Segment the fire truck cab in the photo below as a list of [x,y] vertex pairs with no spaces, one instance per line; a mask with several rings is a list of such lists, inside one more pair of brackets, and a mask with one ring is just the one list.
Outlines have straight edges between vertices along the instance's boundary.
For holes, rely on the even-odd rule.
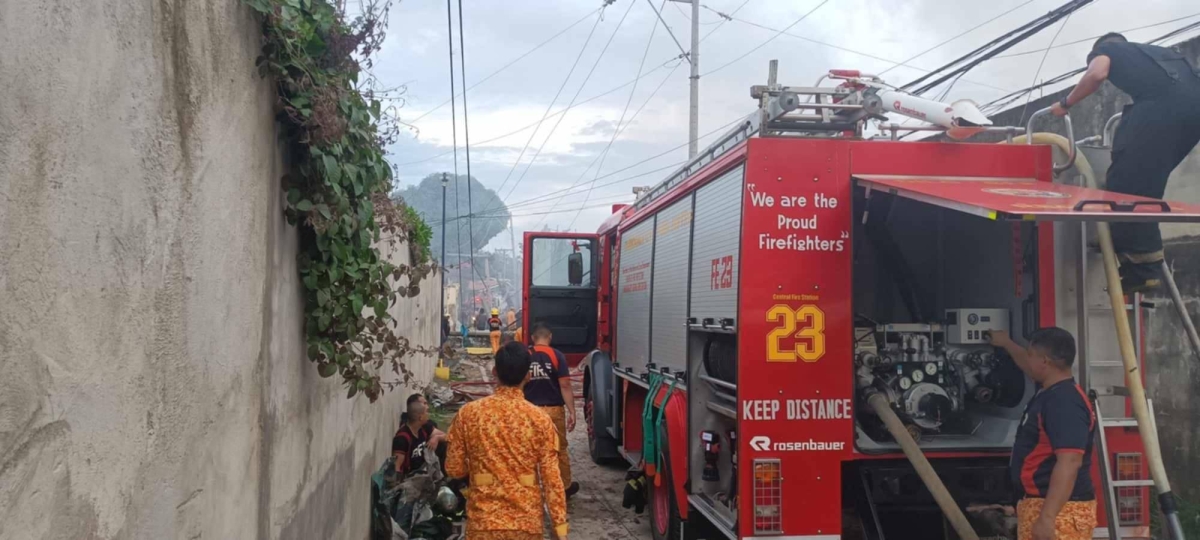
[[[618,205],[596,233],[525,233],[524,326],[544,322],[583,378],[589,449],[595,462],[622,460],[647,471],[651,522],[655,539],[957,538],[895,439],[865,401],[868,395],[883,395],[959,505],[1012,504],[1015,492],[1007,470],[1012,441],[1034,386],[1006,355],[988,344],[987,331],[1007,330],[1020,342],[1040,327],[1059,326],[1074,332],[1089,320],[1101,329],[1103,295],[1085,224],[1097,221],[1197,221],[1200,207],[1082,188],[1048,145],[896,141],[865,139],[862,131],[872,103],[852,88],[791,88],[774,85],[756,87],[761,109],[630,205]],[[1079,382],[1102,397],[1107,416],[1129,417],[1119,391],[1122,369],[1102,370],[1117,353],[1110,333],[1094,332],[1079,347]],[[1147,478],[1138,432],[1128,427],[1107,427],[1109,456],[1096,449],[1092,477],[1105,459],[1119,478]],[[1118,489],[1121,537],[1148,536],[1149,496],[1146,486]],[[1012,518],[986,512],[969,514],[980,537],[1007,537]],[[1102,502],[1096,537],[1107,537],[1110,513]],[[981,128],[1010,138],[1021,129]],[[1142,308],[1134,298],[1135,323]]]

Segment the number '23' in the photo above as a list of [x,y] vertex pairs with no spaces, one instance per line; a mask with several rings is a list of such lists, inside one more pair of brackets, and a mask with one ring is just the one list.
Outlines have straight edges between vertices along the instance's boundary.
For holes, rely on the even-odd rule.
[[[809,363],[818,361],[825,353],[825,313],[815,305],[807,304],[796,308],[786,305],[779,304],[771,307],[766,314],[766,321],[777,323],[777,327],[770,331],[767,337],[767,362],[795,362],[799,359]],[[795,337],[794,347],[784,349],[781,340]]]

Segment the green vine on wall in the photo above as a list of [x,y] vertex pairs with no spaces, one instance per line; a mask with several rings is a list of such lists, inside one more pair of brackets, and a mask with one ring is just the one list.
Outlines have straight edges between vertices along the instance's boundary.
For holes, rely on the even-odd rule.
[[[396,333],[397,323],[386,311],[400,298],[418,295],[420,281],[433,270],[429,249],[432,231],[412,209],[387,197],[394,177],[383,150],[396,138],[400,124],[385,103],[396,99],[397,90],[380,90],[370,73],[371,59],[382,45],[390,0],[361,2],[362,13],[350,20],[342,9],[325,0],[242,0],[262,16],[263,48],[257,63],[260,75],[274,79],[278,95],[278,118],[286,148],[289,170],[281,182],[286,193],[285,216],[300,232],[299,271],[304,290],[307,353],[322,377],[341,376],[351,398],[362,392],[373,402],[386,390],[412,376],[403,363],[407,355],[432,353]],[[393,264],[381,256],[380,245],[394,249],[407,241],[411,264]],[[389,370],[398,377],[383,380]]]

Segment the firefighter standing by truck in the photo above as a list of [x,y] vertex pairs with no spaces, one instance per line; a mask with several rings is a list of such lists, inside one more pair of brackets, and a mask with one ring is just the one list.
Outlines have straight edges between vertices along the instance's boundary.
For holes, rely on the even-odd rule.
[[1028,348],[1018,346],[1005,331],[993,331],[989,338],[992,344],[1005,350],[1021,370],[1038,384],[1039,390],[1027,405],[1016,435],[1010,465],[1010,474],[1018,493],[1018,540],[1090,540],[1097,522],[1095,492],[1090,474],[1096,419],[1090,403],[1072,376],[1072,367],[1076,353],[1074,338],[1065,330],[1058,328],[1043,328],[1032,334]]
[[493,373],[499,383],[493,395],[464,405],[449,428],[446,471],[451,478],[469,478],[469,489],[465,494],[467,501],[467,540],[538,540],[542,538],[544,509],[548,509],[554,535],[561,540],[565,540],[568,532],[566,502],[558,464],[558,443],[553,422],[543,411],[526,400],[521,388],[530,378],[531,351],[520,343],[508,343],[496,354]]
[[576,414],[568,364],[565,355],[560,351],[551,347],[552,333],[548,326],[542,323],[538,323],[533,326],[531,336],[534,344],[531,350],[530,381],[523,387],[526,399],[546,412],[554,422],[558,436],[558,457],[562,480],[568,498],[572,496],[579,490],[579,484],[572,481],[571,467],[568,449],[567,432],[575,430]]
[[[1171,49],[1146,44],[1130,43],[1121,34],[1111,33],[1097,39],[1088,58],[1088,68],[1081,80],[1064,100],[1053,105],[1053,114],[1065,117],[1069,108],[1099,89],[1105,80],[1131,96],[1135,102],[1125,108],[1112,145],[1112,163],[1107,173],[1106,190],[1158,199],[1162,198],[1170,174],[1200,141],[1200,73],[1179,53]],[[1111,223],[1112,240],[1119,259],[1123,291],[1128,294],[1156,289],[1161,283],[1163,252],[1161,233],[1157,223],[1118,223]]]

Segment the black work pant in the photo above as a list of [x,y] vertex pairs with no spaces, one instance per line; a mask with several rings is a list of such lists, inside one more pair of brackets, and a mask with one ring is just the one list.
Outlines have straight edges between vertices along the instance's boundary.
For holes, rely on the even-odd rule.
[[[1186,85],[1191,91],[1182,90],[1161,99],[1142,101],[1126,107],[1115,136],[1112,154],[1112,163],[1107,175],[1106,189],[1113,192],[1159,199],[1163,197],[1169,176],[1200,141],[1200,82]],[[1159,225],[1155,223],[1112,223],[1111,228],[1114,250],[1135,262],[1153,262],[1161,259],[1163,246]]]

